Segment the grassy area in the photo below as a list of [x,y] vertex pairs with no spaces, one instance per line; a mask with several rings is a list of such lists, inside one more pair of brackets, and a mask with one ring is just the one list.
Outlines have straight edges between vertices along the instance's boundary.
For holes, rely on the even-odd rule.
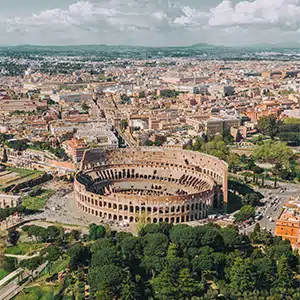
[[9,274],[6,270],[0,268],[0,280],[1,280]]
[[33,176],[34,177],[38,175],[42,175],[44,172],[42,171],[26,169],[22,169],[18,168],[9,167],[5,169],[8,171],[9,171],[17,173],[22,177],[29,177]]
[[23,292],[13,299],[17,300],[50,300],[54,299],[56,294],[58,293],[60,289],[60,285],[55,285],[53,286],[37,286],[25,288]]
[[3,190],[12,186],[15,185],[31,180],[33,180],[43,175],[45,173],[41,171],[15,168],[7,166],[5,171],[1,173],[0,184],[0,188]]
[[33,210],[39,210],[43,208],[45,206],[47,199],[51,197],[56,192],[53,190],[43,190],[41,194],[37,196],[33,197],[29,196],[25,196],[22,200],[22,205],[27,208]]
[[21,255],[26,255],[34,254],[38,251],[45,247],[47,244],[31,242],[28,242],[24,243],[19,243],[18,245],[10,247],[7,248],[5,252],[6,254]]
[[61,272],[65,270],[66,270],[67,267],[69,263],[69,258],[63,258],[61,259],[60,259],[54,262],[51,267],[49,271],[50,274],[53,274]]

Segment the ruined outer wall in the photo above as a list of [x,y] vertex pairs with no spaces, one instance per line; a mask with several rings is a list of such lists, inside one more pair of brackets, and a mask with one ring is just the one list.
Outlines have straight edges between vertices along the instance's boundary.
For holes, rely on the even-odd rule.
[[81,165],[81,170],[87,170],[99,166],[119,164],[118,165],[154,163],[160,163],[163,165],[170,167],[183,166],[188,167],[212,178],[217,184],[222,186],[223,194],[223,200],[226,205],[228,202],[228,164],[225,162],[215,157],[206,154],[193,151],[166,149],[158,147],[140,147],[135,149],[131,148],[102,152],[97,150],[87,151],[84,156]]
[[[74,184],[75,196],[78,208],[87,213],[110,220],[135,222],[144,216],[148,222],[166,222],[179,223],[186,222],[206,217],[213,204],[216,184],[221,187],[225,204],[227,203],[227,177],[228,167],[226,163],[214,157],[204,154],[190,151],[158,148],[147,148],[115,150],[104,152],[96,150],[90,150],[86,152],[81,164],[81,170],[77,175]],[[154,170],[161,170],[167,172],[172,173],[175,183],[179,182],[179,177],[183,175],[187,178],[198,178],[201,182],[203,189],[198,192],[181,196],[175,195],[168,196],[164,195],[156,196],[150,195],[130,195],[119,193],[109,193],[104,195],[100,195],[87,190],[86,184],[80,183],[77,179],[85,173],[92,178],[100,174],[113,175],[112,170],[126,170],[126,173],[135,168],[143,171],[143,174],[148,174],[145,183]],[[127,176],[126,181],[135,180]],[[114,181],[116,178],[112,177],[108,179]],[[124,180],[118,176],[117,181]],[[185,181],[184,184],[188,184],[192,181]]]

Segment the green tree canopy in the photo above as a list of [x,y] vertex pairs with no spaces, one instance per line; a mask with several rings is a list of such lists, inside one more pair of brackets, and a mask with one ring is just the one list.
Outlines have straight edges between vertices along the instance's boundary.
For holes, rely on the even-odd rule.
[[267,141],[262,144],[256,146],[254,150],[253,157],[259,161],[266,162],[274,164],[279,163],[286,167],[288,169],[290,166],[290,162],[293,157],[293,153],[292,149],[285,144],[285,143],[273,141]]
[[265,135],[269,136],[273,139],[277,133],[279,124],[276,117],[272,115],[264,117],[261,117],[258,121],[258,127],[261,132]]
[[249,219],[249,218],[254,217],[255,213],[255,208],[249,205],[246,205],[242,207],[239,212],[234,215],[235,220],[238,222],[242,222]]

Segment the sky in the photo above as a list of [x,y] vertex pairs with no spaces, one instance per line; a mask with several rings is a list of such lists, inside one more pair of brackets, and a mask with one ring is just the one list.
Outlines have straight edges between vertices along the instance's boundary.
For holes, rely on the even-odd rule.
[[47,45],[69,45],[98,44],[121,45],[168,46],[192,45],[199,43],[234,46],[267,43],[300,43],[300,0],[189,0],[91,0],[87,1],[65,0],[0,0],[0,45],[15,45],[24,44]]

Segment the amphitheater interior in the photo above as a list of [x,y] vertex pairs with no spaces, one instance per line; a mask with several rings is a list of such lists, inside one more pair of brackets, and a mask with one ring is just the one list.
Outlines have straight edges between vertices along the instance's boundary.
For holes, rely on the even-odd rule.
[[90,150],[86,152],[81,164],[81,169],[76,175],[74,183],[75,198],[78,208],[91,215],[104,219],[130,223],[139,221],[153,223],[163,222],[172,223],[182,223],[205,218],[217,202],[218,207],[227,203],[227,181],[228,167],[226,163],[215,157],[196,152],[175,149],[146,147],[144,148],[132,148],[106,151]]

